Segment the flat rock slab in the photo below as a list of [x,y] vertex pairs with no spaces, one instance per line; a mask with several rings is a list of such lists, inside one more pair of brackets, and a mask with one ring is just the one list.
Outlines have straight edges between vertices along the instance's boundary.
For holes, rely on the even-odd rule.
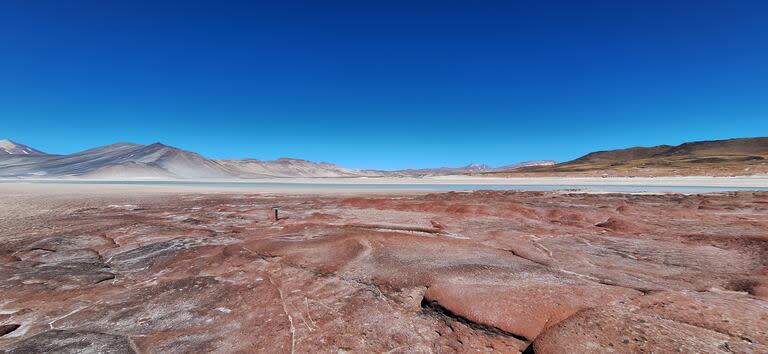
[[65,354],[88,353],[121,354],[132,354],[136,353],[127,337],[118,335],[87,331],[78,331],[50,330],[30,337],[11,345],[7,352],[9,354],[61,353]]
[[580,310],[642,295],[640,291],[597,284],[570,284],[561,281],[531,280],[521,280],[498,284],[483,284],[474,279],[470,281],[438,283],[429,287],[424,298],[431,306],[438,306],[457,316],[467,319],[472,322],[492,327],[531,340],[537,337],[542,331],[568,317]]
[[742,294],[719,293],[671,292],[665,291],[608,306],[597,307],[580,312],[561,322],[537,337],[532,347],[536,353],[582,352],[620,352],[624,353],[655,352],[713,353],[717,352],[768,353],[768,303]]

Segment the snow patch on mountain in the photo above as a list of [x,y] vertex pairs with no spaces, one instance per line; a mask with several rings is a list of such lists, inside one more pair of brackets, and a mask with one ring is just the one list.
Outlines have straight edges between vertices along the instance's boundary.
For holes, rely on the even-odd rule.
[[2,139],[4,140],[0,140],[0,155],[45,155],[45,153],[25,145],[17,143],[7,139]]

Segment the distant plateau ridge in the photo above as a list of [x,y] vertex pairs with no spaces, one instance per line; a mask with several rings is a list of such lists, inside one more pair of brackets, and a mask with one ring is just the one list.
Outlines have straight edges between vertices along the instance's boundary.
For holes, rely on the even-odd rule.
[[498,168],[477,164],[454,168],[417,169],[394,171],[372,170],[353,170],[329,163],[287,158],[266,161],[254,159],[226,160],[214,160],[205,158],[199,154],[159,143],[145,145],[130,143],[117,143],[66,155],[49,154],[22,144],[7,140],[0,140],[0,177],[9,178],[60,178],[64,177],[92,179],[126,179],[143,178],[166,179],[234,179],[308,177],[369,177],[402,176],[415,177],[437,175],[455,175],[513,169],[526,166],[554,164],[554,161],[530,161]]

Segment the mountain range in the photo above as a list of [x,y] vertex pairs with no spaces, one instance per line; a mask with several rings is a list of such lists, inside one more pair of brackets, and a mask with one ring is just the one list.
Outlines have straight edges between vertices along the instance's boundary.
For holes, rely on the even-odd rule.
[[159,179],[241,179],[264,178],[313,177],[411,177],[459,175],[510,177],[571,176],[717,176],[768,175],[768,137],[689,142],[675,146],[664,145],[593,152],[567,162],[543,161],[531,161],[499,167],[471,163],[467,166],[398,170],[394,171],[349,169],[334,164],[287,158],[272,160],[242,159],[238,160],[213,160],[192,152],[159,143],[146,145],[130,143],[117,143],[66,155],[49,154],[31,147],[8,140],[0,140],[0,178],[58,178],[62,177],[98,179],[152,178]]
[[69,177],[96,179],[144,178],[167,179],[207,179],[211,178],[226,179],[301,177],[366,177],[452,175],[505,170],[534,165],[554,164],[554,161],[532,161],[496,168],[479,164],[471,164],[465,167],[403,170],[395,171],[346,169],[335,164],[288,158],[267,161],[254,159],[228,160],[216,160],[208,159],[196,153],[157,143],[146,145],[130,143],[117,143],[66,155],[48,154],[25,145],[8,140],[0,140],[0,177],[36,178]]
[[768,174],[768,137],[756,137],[706,141],[688,142],[676,146],[664,145],[649,147],[635,147],[624,149],[594,152],[570,161],[546,166],[532,166],[509,170],[484,172],[483,176],[512,177],[535,176],[696,176],[729,176],[762,175]]

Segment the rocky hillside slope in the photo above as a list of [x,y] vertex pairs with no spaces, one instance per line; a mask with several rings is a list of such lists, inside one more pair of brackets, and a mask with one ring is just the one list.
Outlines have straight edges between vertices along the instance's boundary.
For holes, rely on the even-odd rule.
[[594,152],[571,161],[549,166],[526,167],[514,170],[496,171],[482,174],[486,176],[506,176],[510,177],[533,176],[732,176],[768,174],[768,137],[746,138],[723,140],[691,142],[675,146],[663,145],[651,147],[636,147],[625,149]]

